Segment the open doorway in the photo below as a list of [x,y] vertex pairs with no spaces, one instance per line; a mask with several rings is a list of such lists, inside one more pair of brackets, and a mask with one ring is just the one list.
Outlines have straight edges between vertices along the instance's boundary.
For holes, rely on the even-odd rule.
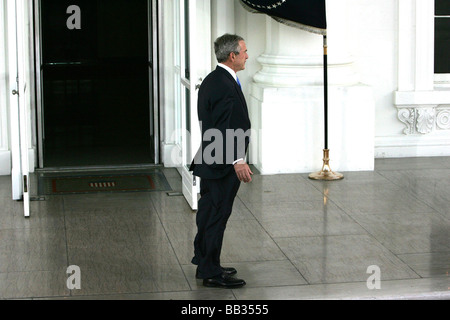
[[40,27],[41,127],[41,167],[50,168],[96,166],[111,166],[153,164],[157,161],[155,140],[155,108],[153,96],[153,73],[152,6],[149,0],[40,0]]

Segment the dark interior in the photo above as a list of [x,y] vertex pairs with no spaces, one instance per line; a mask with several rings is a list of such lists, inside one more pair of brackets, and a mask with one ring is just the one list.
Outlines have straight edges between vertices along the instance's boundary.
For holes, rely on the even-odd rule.
[[436,2],[435,13],[437,17],[435,20],[435,73],[443,73],[445,74],[450,73],[450,60],[448,56],[448,52],[450,52],[450,18],[447,17],[450,16],[450,1],[446,0],[437,0]]
[[[43,101],[44,137],[44,167],[108,165],[149,164],[154,163],[154,138],[150,128],[152,107],[151,98],[149,39],[149,11],[146,0],[41,0]],[[76,20],[80,29],[69,28],[68,21],[72,23]],[[72,5],[78,6],[78,12],[67,10]]]

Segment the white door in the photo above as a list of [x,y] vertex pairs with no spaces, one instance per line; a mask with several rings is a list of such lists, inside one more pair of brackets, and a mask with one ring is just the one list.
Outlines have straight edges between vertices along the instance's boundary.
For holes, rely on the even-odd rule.
[[179,170],[182,177],[182,193],[193,210],[198,210],[199,179],[193,176],[189,169],[192,160],[200,145],[201,135],[197,112],[197,107],[198,87],[211,70],[211,35],[210,0],[180,0],[180,47],[181,66],[180,75],[181,88],[180,102],[181,106],[180,110],[181,114],[181,141],[182,165]]
[[16,38],[11,37],[8,44],[10,99],[10,117],[11,141],[12,163],[12,194],[13,200],[23,200],[25,217],[30,217],[30,187],[29,164],[29,134],[28,130],[30,115],[30,103],[31,95],[27,75],[29,75],[29,71],[27,62],[29,57],[25,54],[28,47],[27,42],[29,39],[29,23],[27,14],[29,7],[29,1],[23,0],[8,0],[7,4],[8,14],[8,34],[12,35],[16,34]]

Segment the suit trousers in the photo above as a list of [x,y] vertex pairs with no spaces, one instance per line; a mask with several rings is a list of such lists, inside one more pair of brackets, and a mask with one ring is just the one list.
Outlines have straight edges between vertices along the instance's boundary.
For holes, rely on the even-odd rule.
[[224,178],[218,179],[201,179],[201,197],[199,201],[196,220],[198,232],[194,242],[194,251],[195,255],[191,262],[198,266],[198,276],[203,279],[211,278],[218,275],[222,274],[220,259],[225,229],[232,212],[233,204],[241,183],[237,177],[235,171],[231,170]]

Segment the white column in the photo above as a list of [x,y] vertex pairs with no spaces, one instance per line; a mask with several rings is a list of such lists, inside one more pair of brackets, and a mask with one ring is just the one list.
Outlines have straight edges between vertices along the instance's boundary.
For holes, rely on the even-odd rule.
[[[323,36],[307,32],[284,25],[267,16],[266,25],[266,52],[257,59],[262,66],[262,70],[257,73],[254,78],[255,82],[265,85],[293,87],[301,85],[322,85],[323,81]],[[347,13],[347,0],[327,1],[328,21],[328,30],[329,84],[349,85],[357,83],[359,80],[353,66],[354,59],[347,50],[347,44],[348,26],[345,17]]]
[[283,87],[292,87],[302,85],[311,85],[323,83],[323,70],[322,66],[323,56],[323,41],[321,36],[292,28],[277,22],[268,16],[266,19],[266,46],[265,53],[256,60],[262,65],[262,69],[254,76],[255,83],[268,86]]
[[[281,24],[267,16],[266,23],[266,31],[267,35],[265,52],[257,59],[263,68],[254,76],[250,105],[253,127],[255,132],[251,152],[251,161],[264,174],[303,172],[313,172],[321,169],[324,144],[324,92],[323,37]],[[374,102],[371,88],[360,84],[353,65],[353,58],[347,50],[347,23],[345,18],[348,9],[346,0],[327,1],[328,11],[328,31],[329,63],[328,67],[329,79],[329,138],[331,153],[331,165],[334,171],[372,170],[374,166]]]

